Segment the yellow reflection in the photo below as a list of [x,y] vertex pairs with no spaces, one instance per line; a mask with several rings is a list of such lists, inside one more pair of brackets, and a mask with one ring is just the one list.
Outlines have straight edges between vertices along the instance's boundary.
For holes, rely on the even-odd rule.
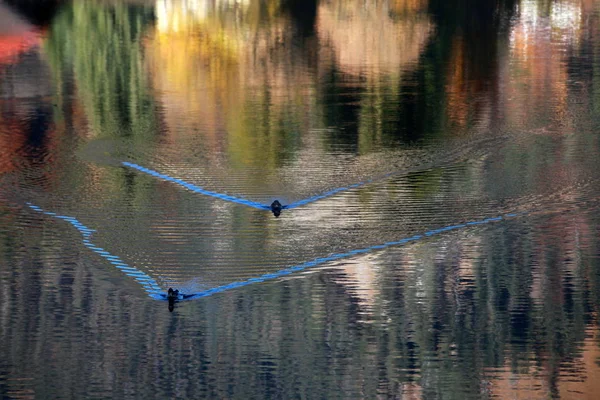
[[[213,146],[217,144],[214,133],[218,124],[216,119],[218,107],[227,107],[230,102],[228,95],[227,86],[237,84],[236,70],[240,54],[240,43],[235,36],[230,36],[218,20],[211,19],[207,1],[187,1],[183,2],[157,1],[156,6],[157,28],[146,44],[146,54],[152,73],[155,88],[159,90],[165,110],[165,116],[169,134],[192,134],[198,126],[188,125],[185,130],[177,129],[180,121],[196,121],[196,125],[209,126],[208,132]],[[190,114],[196,118],[189,120]]]
[[273,167],[277,164],[277,149],[279,145],[276,131],[281,124],[301,124],[300,112],[304,109],[298,106],[308,102],[306,89],[310,84],[304,72],[304,60],[292,60],[290,47],[283,46],[289,35],[291,21],[279,12],[279,1],[191,1],[185,2],[161,0],[156,5],[158,25],[146,44],[150,67],[153,73],[154,86],[160,93],[169,135],[174,136],[187,136],[202,132],[209,140],[205,145],[214,150],[227,152],[234,163],[243,165],[257,160]]
[[[432,31],[432,25],[427,14],[427,0],[396,0],[363,7],[361,1],[332,1],[320,3],[315,21],[316,35],[307,39],[298,47],[293,17],[283,9],[279,0],[233,1],[177,1],[161,0],[156,3],[156,26],[145,42],[147,61],[155,88],[161,101],[167,134],[174,141],[201,135],[209,158],[225,154],[234,167],[254,166],[273,171],[282,164],[282,157],[294,152],[289,147],[298,145],[300,136],[305,135],[312,129],[326,128],[320,89],[324,76],[334,69],[354,75],[366,73],[368,95],[361,99],[359,120],[360,150],[367,152],[385,129],[382,125],[384,104],[397,101],[400,79],[404,72],[415,67]],[[323,149],[313,149],[318,155]]]

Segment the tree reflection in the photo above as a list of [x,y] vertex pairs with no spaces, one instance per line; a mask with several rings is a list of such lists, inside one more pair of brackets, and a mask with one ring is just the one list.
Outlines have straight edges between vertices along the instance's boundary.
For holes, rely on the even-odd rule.
[[291,20],[278,1],[262,1],[235,3],[190,2],[186,8],[181,2],[157,2],[157,22],[156,29],[147,45],[150,67],[153,72],[154,85],[159,91],[165,110],[165,120],[174,141],[184,135],[191,135],[198,131],[205,137],[204,146],[211,149],[212,157],[221,152],[225,153],[235,166],[251,165],[271,169],[279,166],[298,146],[300,133],[309,129],[305,110],[311,103],[310,77],[305,73],[306,63],[301,50],[292,48]]
[[149,138],[157,135],[155,105],[148,84],[148,79],[144,68],[141,42],[146,28],[153,20],[153,11],[150,7],[123,5],[106,5],[90,2],[76,2],[71,5],[63,7],[54,20],[49,32],[46,47],[59,87],[58,93],[65,93],[61,86],[67,85],[70,75],[74,76],[76,86],[94,135],[99,136],[141,136]]

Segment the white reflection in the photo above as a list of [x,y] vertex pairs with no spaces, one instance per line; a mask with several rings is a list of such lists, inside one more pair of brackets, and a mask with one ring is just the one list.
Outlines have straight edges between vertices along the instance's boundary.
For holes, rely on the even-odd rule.
[[510,75],[503,87],[507,100],[506,114],[507,119],[532,132],[547,132],[550,126],[560,126],[560,132],[564,134],[570,131],[572,124],[565,116],[569,114],[568,109],[568,81],[567,58],[570,50],[576,47],[582,38],[583,26],[583,11],[581,2],[566,0],[568,1],[556,1],[549,4],[536,1],[523,1],[520,6],[518,16],[511,30],[510,39],[510,58],[507,65]]
[[162,32],[178,32],[185,31],[190,20],[197,21],[201,21],[205,19],[213,12],[218,9],[229,8],[238,8],[236,7],[246,8],[251,0],[184,0],[180,1],[166,0],[157,0],[155,6],[158,30]]
[[582,6],[579,2],[569,1],[557,1],[553,2],[549,12],[540,2],[533,0],[522,1],[519,7],[519,18],[511,33],[511,44],[514,45],[516,39],[515,35],[521,35],[521,40],[525,38],[526,43],[546,37],[554,38],[554,42],[564,42],[577,43],[582,26]]
[[581,28],[582,13],[580,4],[576,4],[569,2],[556,2],[552,4],[551,17],[551,26],[556,29],[563,30],[562,34],[566,36],[567,39],[572,40],[576,39],[578,33]]
[[581,8],[579,4],[567,3],[561,2],[557,2],[552,5],[551,18],[553,26],[562,29],[566,29],[577,30],[581,23]]

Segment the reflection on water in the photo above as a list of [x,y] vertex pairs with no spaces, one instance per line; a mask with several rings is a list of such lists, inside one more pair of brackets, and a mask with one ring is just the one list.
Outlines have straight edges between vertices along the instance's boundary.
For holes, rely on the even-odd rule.
[[[143,67],[142,46],[140,42],[145,29],[152,21],[153,13],[151,7],[119,5],[113,7],[101,6],[91,3],[77,2],[71,6],[66,7],[56,16],[49,30],[46,46],[49,62],[56,76],[57,96],[63,95],[69,80],[73,80],[79,92],[78,100],[84,108],[89,126],[90,136],[121,135],[143,136],[148,139],[157,134],[154,100],[151,96],[147,74]],[[65,98],[59,97],[57,101],[64,102]],[[85,38],[85,40],[73,40],[73,38]]]
[[[50,2],[37,12],[0,2],[0,397],[5,398],[550,398],[593,398],[598,391],[600,347],[597,316],[600,309],[599,221],[600,3],[590,0],[516,0],[465,2],[433,0],[318,0]],[[180,290],[177,301],[166,302],[169,287]]]
[[381,3],[365,8],[363,2],[339,1],[322,2],[318,10],[317,26],[324,59],[328,57],[327,52],[332,52],[337,67],[345,73],[359,75],[363,74],[368,78],[376,79],[381,73],[397,75],[407,68],[413,68],[431,32],[431,22],[426,10],[426,1]]

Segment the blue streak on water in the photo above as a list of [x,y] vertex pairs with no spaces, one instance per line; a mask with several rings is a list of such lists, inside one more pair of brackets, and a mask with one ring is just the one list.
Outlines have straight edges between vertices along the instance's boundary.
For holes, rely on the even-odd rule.
[[297,201],[285,206],[286,209],[291,209],[296,208],[321,199],[332,196],[340,192],[348,190],[362,185],[358,184],[355,184],[348,187],[344,187],[338,188],[316,195],[312,197]]
[[[483,225],[527,214],[523,213],[511,213],[501,216],[452,225],[428,231],[421,235],[417,235],[399,240],[348,251],[343,253],[335,253],[326,257],[317,258],[294,266],[271,273],[264,274],[244,281],[233,282],[196,293],[184,294],[179,293],[179,300],[187,300],[198,299],[256,283],[272,280],[314,267],[325,263],[366,253],[423,239],[438,234],[471,226]],[[28,202],[27,205],[32,209],[43,214],[67,221],[77,229],[82,235],[82,241],[85,246],[91,249],[128,276],[133,277],[143,288],[151,298],[158,300],[166,300],[167,297],[154,279],[141,271],[124,263],[120,258],[97,246],[91,242],[90,237],[95,230],[87,227],[74,217],[58,215],[54,213],[45,211],[41,208]]]
[[[184,294],[179,296],[179,300],[192,300],[210,296],[215,294],[250,285],[276,279],[297,272],[329,262],[369,252],[420,240],[435,235],[471,226],[487,224],[504,220],[526,214],[527,213],[511,213],[501,216],[448,226],[428,231],[421,235],[417,235],[399,240],[348,251],[343,253],[337,253],[324,257],[317,258],[291,267],[274,272],[265,274],[242,281],[234,282],[196,293]],[[151,296],[158,300],[165,300],[167,295],[161,294]]]
[[209,191],[193,184],[184,181],[158,172],[130,162],[122,162],[123,165],[132,168],[163,180],[175,183],[193,192],[208,196],[214,197],[222,200],[244,205],[263,210],[270,210],[270,206],[242,198],[232,196],[225,194]]
[[299,207],[316,201],[325,198],[330,197],[338,193],[349,190],[357,188],[373,183],[373,182],[383,180],[391,177],[395,175],[399,175],[402,171],[396,171],[385,174],[360,182],[349,185],[346,187],[342,187],[336,188],[331,190],[302,200],[297,201],[285,206],[286,209],[291,209]]
[[75,218],[68,216],[58,215],[52,212],[48,212],[39,207],[27,202],[26,204],[33,210],[49,216],[69,222],[74,227],[82,234],[82,243],[87,247],[105,259],[128,276],[133,277],[152,298],[163,291],[159,286],[155,280],[146,274],[128,265],[117,256],[111,254],[104,249],[95,245],[90,239],[95,230],[87,227]]

